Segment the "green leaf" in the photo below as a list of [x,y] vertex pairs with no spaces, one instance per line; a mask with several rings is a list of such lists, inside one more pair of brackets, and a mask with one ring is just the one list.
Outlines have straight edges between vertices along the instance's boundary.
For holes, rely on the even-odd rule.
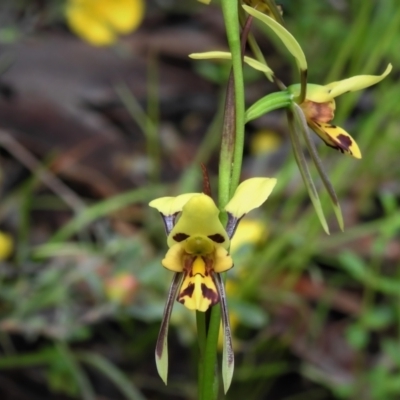
[[77,353],[76,357],[81,361],[95,368],[109,378],[120,391],[122,393],[130,400],[145,400],[145,398],[137,388],[133,385],[132,381],[125,376],[121,371],[110,362],[106,359],[100,355],[89,352]]

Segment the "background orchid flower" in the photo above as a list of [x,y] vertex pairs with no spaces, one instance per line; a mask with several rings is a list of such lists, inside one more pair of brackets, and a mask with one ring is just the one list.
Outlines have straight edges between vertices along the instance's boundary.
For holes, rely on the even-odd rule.
[[168,358],[167,339],[169,322],[175,300],[180,302],[189,309],[203,312],[219,302],[221,306],[224,343],[223,348],[223,362],[222,371],[225,393],[228,389],[232,378],[234,363],[234,358],[224,284],[220,274],[233,267],[233,261],[229,253],[230,240],[234,234],[239,222],[244,215],[263,204],[269,196],[276,183],[276,179],[266,178],[252,178],[241,183],[224,209],[228,215],[228,222],[225,229],[219,219],[220,211],[210,197],[202,193],[191,193],[175,197],[163,197],[154,200],[148,204],[159,211],[163,219],[166,230],[169,249],[162,261],[162,265],[175,273],[169,291],[155,351],[157,369],[161,378],[167,384],[168,364]]
[[[308,125],[327,145],[356,158],[361,158],[361,153],[357,144],[353,138],[342,128],[329,123],[334,118],[335,104],[335,97],[345,93],[364,89],[377,83],[384,79],[392,70],[392,66],[390,63],[382,75],[361,75],[328,84],[324,86],[312,84],[308,84],[306,98],[303,102],[299,104],[304,113]],[[295,99],[300,93],[300,85],[296,84],[288,87],[289,92],[293,94]]]
[[119,34],[126,34],[131,32],[137,28],[143,20],[144,14],[144,0],[68,0],[66,7],[66,16],[67,22],[71,30],[83,39],[95,46],[105,46],[113,44],[117,39]]

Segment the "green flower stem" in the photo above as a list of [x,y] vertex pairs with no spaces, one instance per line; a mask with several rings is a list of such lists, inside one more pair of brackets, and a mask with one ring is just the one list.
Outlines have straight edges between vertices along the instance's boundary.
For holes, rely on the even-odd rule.
[[242,61],[241,42],[239,26],[238,2],[230,0],[221,0],[222,8],[227,34],[230,51],[232,55],[232,63],[234,84],[235,104],[235,124],[234,149],[230,192],[227,201],[219,206],[225,206],[239,184],[240,179],[242,164],[244,141],[244,113],[245,107],[243,74],[242,67]]
[[198,380],[198,385],[199,391],[198,395],[199,399],[202,399],[203,381],[203,375],[204,371],[203,367],[204,363],[204,356],[207,338],[206,333],[206,313],[202,312],[196,311],[196,318],[197,330],[199,350],[199,357]]
[[[242,67],[242,58],[239,26],[238,5],[237,1],[227,0],[222,0],[222,8],[230,50],[232,54],[232,64],[233,72],[229,79],[226,98],[226,103],[220,157],[218,190],[219,208],[223,209],[236,189],[239,183],[242,163],[244,140],[244,89]],[[201,381],[200,400],[216,400],[218,395],[218,380],[216,371],[218,338],[219,334],[221,315],[220,306],[212,307],[209,323],[203,361],[201,367],[203,372],[198,374]]]
[[228,202],[230,197],[229,198],[231,183],[231,171],[233,160],[235,141],[235,106],[234,99],[235,95],[234,90],[234,81],[233,74],[231,71],[228,81],[225,102],[225,108],[221,142],[218,181],[218,190],[219,208],[223,209]]
[[292,95],[286,91],[278,91],[270,94],[260,99],[248,108],[245,114],[245,121],[246,123],[259,117],[276,109],[289,107],[292,103]]
[[219,332],[221,317],[220,305],[212,306],[209,324],[203,362],[203,367],[202,380],[202,387],[200,400],[216,400],[218,396],[218,374],[217,376],[218,369],[216,368],[217,362],[217,349]]

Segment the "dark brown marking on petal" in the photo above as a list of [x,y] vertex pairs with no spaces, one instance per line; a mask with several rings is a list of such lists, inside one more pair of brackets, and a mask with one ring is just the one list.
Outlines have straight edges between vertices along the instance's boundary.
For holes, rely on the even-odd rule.
[[174,241],[181,242],[189,237],[189,235],[182,233],[178,233],[173,236]]
[[202,257],[202,258],[206,265],[205,272],[205,276],[209,276],[211,271],[213,270],[214,263],[214,259],[211,257]]
[[221,234],[217,233],[216,234],[210,235],[207,237],[209,238],[213,241],[217,243],[222,243],[226,240],[225,239]]
[[217,292],[213,290],[208,287],[203,283],[201,285],[201,290],[204,297],[210,300],[212,305],[213,305],[219,302],[219,296]]
[[185,274],[190,273],[190,272],[192,269],[193,264],[195,259],[195,256],[189,255],[185,255],[183,264],[184,266]]
[[185,289],[180,292],[177,299],[180,303],[184,304],[185,300],[184,298],[185,296],[192,297],[195,285],[193,284],[195,283],[190,283]]
[[345,135],[341,134],[340,133],[337,137],[337,139],[343,147],[344,149],[348,151],[352,144],[352,142],[351,138]]

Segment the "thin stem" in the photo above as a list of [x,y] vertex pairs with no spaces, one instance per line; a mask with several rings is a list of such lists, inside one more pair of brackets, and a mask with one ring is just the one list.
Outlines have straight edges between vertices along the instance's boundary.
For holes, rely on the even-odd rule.
[[203,369],[204,361],[204,356],[206,345],[207,336],[206,333],[206,315],[204,312],[196,311],[196,317],[197,331],[199,350],[199,356],[198,379],[198,390],[199,388],[198,398],[200,399],[204,398],[202,397],[204,374],[204,367]]
[[[238,3],[231,0],[222,0],[222,8],[230,50],[232,55],[232,65],[233,71],[229,79],[227,91],[223,133],[222,135],[219,172],[219,208],[223,210],[239,183],[242,163],[244,140],[244,89],[242,67],[242,56],[239,26]],[[219,335],[221,312],[219,306],[214,306],[211,310],[203,363],[201,400],[212,400],[217,398],[218,392],[218,382],[216,371],[218,335]]]
[[[244,114],[245,110],[244,87],[242,64],[242,60],[241,41],[239,29],[239,18],[238,7],[233,5],[231,0],[222,0],[222,7],[229,45],[232,56],[232,63],[234,83],[235,107],[235,126],[236,130],[234,138],[234,150],[232,170],[232,175],[230,189],[230,198],[239,184],[241,172],[242,164],[244,141]],[[225,206],[225,203],[219,206]]]

